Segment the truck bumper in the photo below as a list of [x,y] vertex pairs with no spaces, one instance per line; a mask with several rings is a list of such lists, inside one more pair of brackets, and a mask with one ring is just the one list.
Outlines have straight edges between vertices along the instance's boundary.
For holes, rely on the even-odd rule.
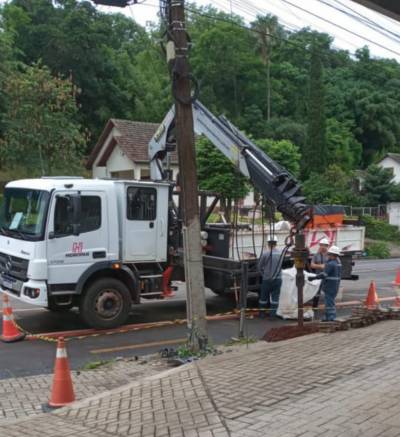
[[27,282],[22,283],[19,293],[14,290],[5,286],[7,285],[3,283],[0,290],[4,293],[23,302],[43,307],[48,307],[47,284],[43,281],[28,280]]

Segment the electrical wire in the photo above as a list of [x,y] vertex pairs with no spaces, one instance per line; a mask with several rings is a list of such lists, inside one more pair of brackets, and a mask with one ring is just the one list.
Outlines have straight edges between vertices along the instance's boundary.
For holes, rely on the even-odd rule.
[[389,31],[390,34],[387,33],[386,29],[379,25],[380,24],[375,23],[368,19],[364,19],[352,14],[341,8],[335,6],[325,0],[317,0],[321,3],[359,22],[366,26],[372,30],[382,35],[396,43],[400,43],[400,35]]
[[[219,16],[211,15],[197,10],[187,6],[185,6],[186,11],[204,18],[207,18],[211,21],[225,22],[226,23],[231,24],[237,27],[251,32],[260,35],[267,36],[271,38],[285,43],[309,54],[309,49],[287,38],[283,38],[279,36],[266,32],[255,29],[223,17]],[[315,52],[323,57],[327,54],[315,48]],[[355,54],[347,51],[351,56],[355,57]],[[342,48],[338,50],[343,50]]]
[[[347,5],[343,3],[339,0],[332,0],[336,3],[346,8],[358,16],[366,22],[369,22],[370,24],[375,26],[389,33],[398,38],[400,38],[400,34],[399,34],[388,29],[384,27],[376,21],[374,21]],[[392,21],[394,25],[399,25],[398,21],[393,20],[391,17],[385,17],[384,16],[385,20]]]
[[400,52],[398,52],[370,39],[360,35],[359,34],[340,25],[319,15],[305,9],[293,3],[288,0],[280,0],[314,17],[331,25],[363,40],[392,53],[400,57]]

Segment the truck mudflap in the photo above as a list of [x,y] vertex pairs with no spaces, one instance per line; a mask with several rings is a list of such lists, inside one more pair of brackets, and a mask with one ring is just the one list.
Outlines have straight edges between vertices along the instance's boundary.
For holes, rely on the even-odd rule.
[[356,253],[352,252],[345,252],[344,254],[340,256],[340,258],[342,265],[342,279],[351,280],[358,280],[360,275],[356,275],[352,273],[353,268],[354,264],[353,257]]

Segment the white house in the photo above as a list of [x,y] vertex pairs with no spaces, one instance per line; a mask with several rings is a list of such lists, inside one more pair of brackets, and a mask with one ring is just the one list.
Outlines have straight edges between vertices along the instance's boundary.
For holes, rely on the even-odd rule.
[[[148,144],[158,127],[157,123],[140,122],[118,119],[110,119],[107,123],[97,143],[90,154],[86,165],[87,169],[92,171],[93,178],[107,178],[128,179],[145,180],[150,178],[150,174],[148,152]],[[177,153],[172,152],[170,166],[175,182],[179,171]],[[239,202],[240,206],[249,208],[254,206],[254,195],[251,191],[247,197]],[[213,199],[209,199],[209,204]]]
[[[110,119],[106,125],[97,143],[93,149],[89,157],[86,165],[88,169],[92,170],[92,174],[94,178],[107,177],[121,179],[130,179],[145,180],[150,178],[150,174],[148,152],[148,143],[156,131],[159,125],[154,123],[141,122],[117,119]],[[178,171],[178,163],[176,153],[172,153],[171,160],[171,170],[175,181]]]
[[400,183],[400,154],[396,153],[387,153],[384,157],[384,158],[379,161],[377,165],[380,167],[385,168],[392,170],[393,174],[393,182],[398,183]]

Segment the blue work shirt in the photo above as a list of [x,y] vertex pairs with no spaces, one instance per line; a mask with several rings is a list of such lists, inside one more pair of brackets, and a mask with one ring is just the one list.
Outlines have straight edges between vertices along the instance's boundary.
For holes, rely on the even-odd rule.
[[267,280],[280,279],[281,277],[282,261],[283,261],[282,256],[282,252],[274,247],[272,250],[268,247],[263,253],[260,258],[258,264],[258,268],[263,280]]
[[325,264],[324,271],[320,274],[316,276],[323,280],[321,289],[326,293],[333,294],[331,295],[336,295],[339,289],[340,282],[341,278],[341,274],[342,266],[339,259],[329,259]]

